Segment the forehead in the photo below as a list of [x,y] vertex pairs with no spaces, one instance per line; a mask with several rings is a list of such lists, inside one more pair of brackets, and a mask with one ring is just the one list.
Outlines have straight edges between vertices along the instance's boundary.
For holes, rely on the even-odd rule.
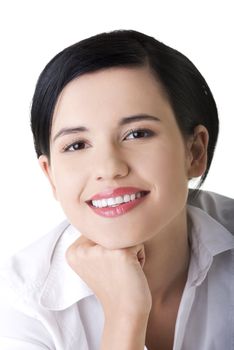
[[172,113],[171,107],[159,81],[155,77],[147,67],[134,68],[120,67],[114,67],[85,74],[73,80],[65,86],[60,95],[56,104],[53,119],[52,130],[61,127],[78,122],[86,123],[98,121],[114,121],[119,118],[128,115],[140,113],[157,113],[164,111],[164,114]]

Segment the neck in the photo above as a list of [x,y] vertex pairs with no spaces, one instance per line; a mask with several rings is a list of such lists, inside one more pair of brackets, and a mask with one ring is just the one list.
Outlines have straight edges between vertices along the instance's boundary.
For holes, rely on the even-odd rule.
[[174,293],[183,289],[186,282],[190,256],[190,252],[188,240],[188,228],[186,211],[186,207],[183,212],[165,229],[155,235],[154,238],[144,243],[146,259],[143,269],[147,279],[153,300],[160,301],[162,302]]

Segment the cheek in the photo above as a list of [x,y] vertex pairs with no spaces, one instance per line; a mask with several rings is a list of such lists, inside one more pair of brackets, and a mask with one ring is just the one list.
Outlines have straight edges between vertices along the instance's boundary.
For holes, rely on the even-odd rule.
[[161,206],[169,213],[174,211],[177,206],[178,209],[183,207],[186,201],[188,189],[188,182],[186,174],[185,155],[183,146],[179,144],[175,147],[168,145],[161,148],[161,151],[156,153],[153,159],[149,157],[147,159],[148,170],[148,174],[151,174],[151,178],[149,179],[153,186],[155,193],[155,199],[156,203],[160,203]]
[[85,176],[84,171],[80,171],[80,167],[78,170],[76,167],[62,166],[56,166],[54,169],[54,173],[56,174],[54,179],[55,183],[56,191],[58,200],[60,201],[62,205],[65,205],[74,200],[78,200],[76,199],[79,198],[81,193],[84,186],[84,182]]
[[161,184],[166,184],[168,185],[179,182],[183,182],[186,178],[186,162],[184,149],[181,144],[170,144],[169,142],[165,142],[152,152],[147,154],[143,163],[144,164],[143,169],[145,169],[150,176],[151,173],[152,179]]

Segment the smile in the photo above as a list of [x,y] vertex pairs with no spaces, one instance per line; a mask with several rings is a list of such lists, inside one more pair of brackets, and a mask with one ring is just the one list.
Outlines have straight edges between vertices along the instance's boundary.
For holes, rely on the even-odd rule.
[[95,200],[91,201],[92,205],[99,208],[107,207],[114,207],[120,205],[118,204],[127,203],[133,201],[137,198],[141,198],[142,197],[147,193],[143,192],[137,192],[137,193],[129,195],[127,194],[123,196],[120,196],[112,198],[97,200]]
[[149,192],[143,191],[142,192],[138,192],[130,195],[127,194],[123,196],[112,197],[107,199],[95,200],[90,201],[88,204],[91,209],[97,214],[101,216],[109,218],[114,217],[116,217],[124,214],[131,210],[140,204],[144,201]]

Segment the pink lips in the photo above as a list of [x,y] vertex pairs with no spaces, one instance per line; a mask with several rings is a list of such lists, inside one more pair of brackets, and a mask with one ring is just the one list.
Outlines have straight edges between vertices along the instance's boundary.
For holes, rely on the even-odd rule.
[[[119,216],[124,214],[136,207],[146,199],[146,195],[151,191],[145,191],[141,189],[134,187],[121,187],[123,188],[111,189],[107,189],[107,190],[97,194],[92,197],[87,203],[92,210],[97,214],[104,217],[111,218]],[[138,192],[144,192],[144,196],[129,202],[120,204],[114,207],[108,207],[98,208],[93,206],[91,202],[91,200],[96,200],[105,199],[112,197],[123,196],[127,194],[132,195],[130,194],[137,193]]]

